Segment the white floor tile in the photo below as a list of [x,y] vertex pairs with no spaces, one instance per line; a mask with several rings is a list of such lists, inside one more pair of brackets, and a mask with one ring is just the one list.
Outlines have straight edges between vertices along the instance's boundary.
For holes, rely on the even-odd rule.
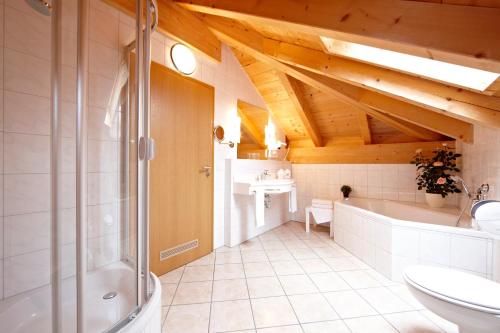
[[287,250],[266,250],[266,254],[267,254],[269,260],[273,262],[274,261],[293,260],[294,260],[294,258],[291,253]]
[[184,267],[180,267],[165,274],[159,277],[160,281],[163,283],[178,283],[180,280],[184,271]]
[[333,270],[321,259],[299,259],[298,262],[307,274],[315,273],[328,272]]
[[281,296],[285,294],[277,277],[259,277],[255,278],[248,278],[247,282],[249,294],[251,298],[257,298],[275,296]]
[[339,318],[337,314],[323,296],[323,295],[318,293],[316,294],[310,294],[289,296],[289,299],[296,314],[298,318],[300,323],[307,323],[312,322],[333,320]]
[[297,261],[293,260],[289,261],[282,261],[270,262],[273,267],[277,275],[284,275],[301,274],[305,273],[301,266],[299,265]]
[[187,264],[186,266],[196,266],[213,265],[215,261],[215,253],[211,253],[207,255],[192,262]]
[[249,300],[239,300],[233,301],[216,302],[212,303],[211,317],[210,320],[210,332],[222,332],[242,330],[251,329],[255,327],[254,324],[250,302]]
[[309,276],[313,282],[318,288],[320,292],[330,292],[334,291],[347,290],[352,289],[339,275],[334,272],[326,272],[324,273],[319,273],[309,274]]
[[209,281],[213,280],[214,267],[215,266],[212,265],[208,266],[196,266],[186,267],[182,276],[182,282],[192,282],[205,281]]
[[275,274],[274,270],[272,266],[269,262],[252,262],[248,263],[243,264],[245,272],[247,278],[254,277],[259,277],[274,276]]
[[214,281],[213,285],[213,289],[212,300],[215,301],[238,300],[243,299],[249,299],[247,284],[245,279],[235,279],[233,280],[218,280]]
[[184,333],[188,332],[193,333],[205,333],[208,331],[210,311],[211,306],[209,302],[205,304],[179,305],[175,306],[171,306],[163,327],[163,333]]
[[257,333],[301,333],[303,332],[300,326],[298,325],[293,325],[289,326],[284,326],[267,328],[259,329],[258,328]]
[[400,312],[413,310],[413,308],[385,287],[376,288],[360,289],[356,291],[377,311],[382,314]]
[[349,318],[365,316],[376,315],[377,313],[365,300],[354,291],[341,291],[337,292],[332,292],[324,294],[326,298],[331,305],[341,318]]
[[297,259],[311,259],[320,258],[309,248],[291,248],[289,250],[296,260]]
[[318,291],[316,287],[307,275],[284,275],[278,277],[287,295],[314,293]]
[[383,285],[364,270],[357,270],[355,271],[344,271],[338,272],[339,276],[345,280],[352,288],[357,289],[364,288],[379,287]]
[[215,264],[224,264],[237,263],[241,263],[242,261],[241,255],[239,251],[237,252],[221,252],[216,254]]
[[242,252],[242,259],[244,263],[259,262],[267,262],[268,260],[267,256],[265,252],[266,251],[256,250],[250,250],[248,251]]
[[279,297],[275,297],[252,299],[251,301],[254,317],[256,328],[262,328],[276,326],[281,326],[298,324],[298,321],[288,300],[284,295]]
[[215,265],[214,280],[233,279],[245,278],[244,270],[242,264],[225,264],[223,265]]
[[398,333],[382,316],[372,316],[370,317],[366,317],[354,318],[345,320],[346,325],[348,326],[353,333],[365,333],[369,332],[378,333]]
[[212,281],[206,281],[202,282],[186,282],[188,283],[181,282],[178,286],[172,304],[175,305],[185,304],[204,303],[211,301],[212,291]]
[[305,333],[350,333],[350,331],[347,327],[342,320],[337,320],[333,321],[329,321],[312,323],[304,324],[302,326]]
[[171,304],[177,287],[177,284],[166,283],[162,283],[162,304],[163,306],[167,306]]
[[397,313],[384,315],[385,319],[401,333],[442,333],[441,329],[424,316],[418,312],[405,312],[403,313]]

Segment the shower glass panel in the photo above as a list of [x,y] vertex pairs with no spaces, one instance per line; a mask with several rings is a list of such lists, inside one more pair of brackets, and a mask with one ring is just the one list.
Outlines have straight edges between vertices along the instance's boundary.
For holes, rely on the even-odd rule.
[[[147,170],[138,170],[142,163],[138,155],[138,135],[144,132],[139,126],[144,118],[144,108],[136,102],[137,86],[130,74],[135,68],[131,62],[130,44],[137,38],[136,18],[124,14],[100,0],[6,0],[0,2],[0,83],[0,194],[0,253],[0,331],[16,333],[111,332],[119,330],[138,310],[146,299],[140,293],[147,270],[141,257],[148,249],[144,241],[145,218],[139,214],[145,210],[145,201],[137,193],[146,186],[140,180]],[[142,45],[149,47],[149,40]],[[144,76],[139,75],[139,84]]]

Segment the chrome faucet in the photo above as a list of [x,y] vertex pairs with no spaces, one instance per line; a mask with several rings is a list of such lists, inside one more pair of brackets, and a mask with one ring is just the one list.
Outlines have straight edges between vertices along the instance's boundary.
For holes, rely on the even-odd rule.
[[471,211],[475,204],[482,201],[487,200],[487,196],[490,188],[489,184],[483,184],[477,189],[473,192],[471,192],[466,184],[463,179],[457,176],[451,176],[452,180],[461,184],[463,188],[466,195],[470,202],[467,202],[462,209],[458,217],[456,222],[456,226],[458,226],[459,222],[470,203]]

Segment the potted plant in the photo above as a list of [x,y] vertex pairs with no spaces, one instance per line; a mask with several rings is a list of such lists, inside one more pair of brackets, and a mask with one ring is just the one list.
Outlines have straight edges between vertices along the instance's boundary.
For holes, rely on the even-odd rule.
[[347,200],[349,198],[349,194],[352,192],[352,188],[351,187],[347,185],[343,185],[340,190],[343,194],[344,199]]
[[434,208],[439,208],[444,206],[446,196],[450,193],[460,193],[461,191],[456,185],[455,181],[451,177],[461,170],[457,166],[456,161],[461,155],[454,152],[444,143],[443,147],[433,150],[433,156],[429,158],[424,156],[421,149],[417,150],[414,159],[411,163],[417,165],[417,179],[418,191],[423,189],[426,191],[425,195],[428,205]]

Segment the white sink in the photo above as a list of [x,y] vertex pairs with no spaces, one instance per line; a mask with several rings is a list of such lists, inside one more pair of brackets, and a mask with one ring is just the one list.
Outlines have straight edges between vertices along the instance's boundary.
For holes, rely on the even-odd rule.
[[294,179],[265,179],[267,180],[256,181],[248,181],[244,180],[240,181],[234,181],[234,187],[233,192],[236,194],[242,194],[251,195],[257,190],[262,190],[266,193],[281,193],[290,192],[295,183]]

